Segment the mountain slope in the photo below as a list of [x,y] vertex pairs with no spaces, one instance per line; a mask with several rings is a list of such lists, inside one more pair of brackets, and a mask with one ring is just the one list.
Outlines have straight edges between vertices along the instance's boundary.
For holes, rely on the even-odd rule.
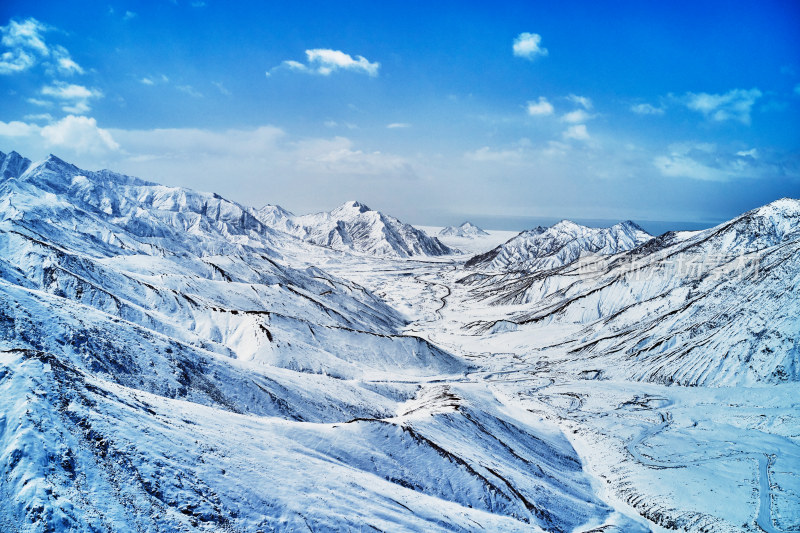
[[[576,367],[595,376],[695,385],[747,385],[800,380],[800,300],[800,200],[782,199],[747,213],[707,231],[664,234],[622,255],[592,258],[547,272],[516,276],[488,276],[467,278],[462,281],[473,286],[473,296],[490,300],[495,305],[524,304],[526,309],[502,320],[504,328],[538,324],[581,324],[585,328],[564,346]],[[482,331],[495,327],[494,321],[475,325]]]
[[212,194],[167,187],[107,171],[87,172],[52,156],[0,180],[0,414],[0,529],[9,531],[186,530],[194,531],[321,530],[344,531],[360,528],[426,530],[571,531],[585,524],[619,523],[643,530],[599,499],[568,440],[550,424],[504,406],[481,385],[461,383],[471,366],[418,337],[399,335],[405,320],[365,288],[313,267],[295,268],[286,262],[305,253],[307,264],[329,252],[268,228],[242,206]]
[[474,257],[467,261],[466,266],[488,271],[527,271],[551,269],[572,263],[582,256],[591,254],[606,255],[614,254],[631,249],[653,238],[632,221],[623,222],[607,228],[591,228],[565,220],[549,228],[539,227],[521,233],[507,242],[486,253]]
[[295,216],[277,206],[268,205],[253,213],[265,224],[279,230],[289,233],[306,241],[340,250],[346,250],[373,255],[399,257],[426,256],[438,256],[456,253],[438,240],[411,226],[357,202],[351,201],[343,204],[332,211],[300,216]]

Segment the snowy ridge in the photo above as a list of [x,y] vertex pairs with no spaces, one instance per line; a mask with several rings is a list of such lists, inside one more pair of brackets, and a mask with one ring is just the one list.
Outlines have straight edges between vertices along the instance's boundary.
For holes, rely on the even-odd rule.
[[208,531],[400,529],[434,531],[470,530],[571,531],[585,524],[621,523],[633,532],[645,529],[598,498],[570,442],[552,424],[506,406],[480,385],[464,381],[472,365],[418,337],[401,335],[406,320],[364,287],[314,267],[290,266],[302,254],[306,265],[331,253],[265,226],[245,207],[212,194],[164,186],[107,171],[87,172],[52,156],[0,181],[0,466],[0,530],[178,530]]
[[[800,200],[782,199],[747,213],[707,231],[666,234],[624,254],[581,261],[548,272],[516,276],[488,276],[464,278],[476,297],[489,299],[496,305],[525,304],[526,309],[496,323],[503,328],[539,323],[572,323],[586,326],[570,343],[569,353],[575,358],[575,366],[596,377],[632,379],[689,385],[745,385],[800,381],[800,338],[797,325],[798,301],[795,295],[800,284]],[[475,326],[483,330],[496,326],[490,321]]]
[[653,238],[632,221],[626,221],[607,228],[589,228],[564,219],[550,228],[538,227],[521,233],[504,244],[468,260],[465,266],[487,271],[529,271],[550,269],[567,265],[586,255],[610,255],[631,249]]
[[373,255],[407,258],[417,256],[440,256],[458,252],[447,247],[434,237],[430,237],[422,231],[391,217],[355,201],[349,201],[329,212],[296,216],[278,206],[268,205],[253,213],[266,225],[321,246]]
[[440,236],[444,236],[468,238],[474,238],[480,236],[486,236],[490,234],[468,221],[466,221],[457,227],[453,226],[449,226],[443,229],[439,233]]

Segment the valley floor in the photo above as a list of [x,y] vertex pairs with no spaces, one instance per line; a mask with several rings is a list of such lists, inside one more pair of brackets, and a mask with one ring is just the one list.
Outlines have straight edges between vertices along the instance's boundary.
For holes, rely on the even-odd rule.
[[365,286],[384,298],[411,321],[404,333],[424,338],[465,359],[477,369],[451,386],[487,388],[499,402],[523,415],[557,424],[576,449],[601,498],[626,516],[640,516],[651,530],[800,532],[800,385],[793,383],[755,387],[683,387],[628,381],[598,380],[571,361],[560,344],[578,331],[570,326],[532,325],[512,331],[473,334],[469,324],[498,314],[498,310],[475,299],[466,286],[456,282],[466,274],[453,263],[367,259],[361,264],[323,265],[328,270]]

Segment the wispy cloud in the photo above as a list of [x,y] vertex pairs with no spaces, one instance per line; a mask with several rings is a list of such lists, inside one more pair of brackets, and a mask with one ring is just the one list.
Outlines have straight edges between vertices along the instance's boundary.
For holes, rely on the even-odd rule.
[[139,82],[145,85],[152,86],[158,84],[165,83],[169,83],[169,79],[166,75],[162,75],[156,76],[152,76],[150,75],[140,78]]
[[591,119],[595,116],[590,114],[586,111],[582,109],[578,109],[562,115],[561,120],[568,123],[583,123]]
[[89,101],[93,99],[97,99],[103,96],[102,92],[97,89],[87,87],[75,84],[69,84],[62,82],[55,82],[51,85],[43,86],[40,92],[42,95],[51,97],[61,102],[62,110],[68,113],[77,114],[84,114],[90,111]]
[[132,20],[138,16],[137,13],[130,11],[126,11],[123,17],[123,20],[126,21]]
[[696,93],[687,93],[683,100],[686,106],[690,109],[701,113],[711,120],[720,122],[730,120],[735,120],[745,124],[750,124],[751,118],[751,110],[758,99],[762,97],[762,93],[757,87],[749,90],[739,89],[734,89],[722,94]]
[[527,111],[529,115],[534,116],[544,116],[553,114],[554,109],[551,103],[544,97],[539,97],[538,101],[531,101],[527,102]]
[[588,97],[576,95],[575,94],[571,94],[565,98],[570,101],[581,106],[587,110],[591,110],[593,107],[592,101]]
[[590,139],[589,133],[585,124],[576,124],[566,129],[563,133],[563,137],[566,139],[571,139],[575,140],[586,141]]
[[232,94],[230,90],[225,87],[223,83],[214,81],[210,82],[217,88],[220,93],[226,96],[231,96]]
[[39,121],[51,122],[53,118],[49,113],[40,113],[38,114],[28,114],[23,117],[25,120],[34,122]]
[[7,25],[0,27],[0,41],[4,49],[0,55],[0,74],[8,75],[23,72],[42,62],[49,71],[64,75],[83,74],[85,70],[72,59],[67,49],[60,45],[48,46],[43,34],[52,29],[34,18],[29,18],[21,21],[11,19]]
[[465,158],[469,160],[479,162],[502,163],[510,163],[518,161],[524,156],[522,150],[518,149],[495,150],[487,146],[485,146],[476,150],[468,152],[464,154]]
[[656,107],[648,103],[642,103],[631,106],[630,110],[636,114],[645,115],[663,115],[666,111],[661,107]]
[[515,39],[512,47],[514,56],[521,57],[532,60],[539,56],[548,56],[548,50],[540,46],[542,38],[539,34],[524,32],[518,35]]
[[391,123],[386,126],[389,129],[399,129],[410,128],[412,124],[406,123]]
[[192,86],[187,84],[188,85],[182,85],[176,86],[176,89],[192,97],[199,98],[205,96],[199,91]]
[[713,143],[677,143],[670,146],[668,154],[655,157],[653,163],[663,176],[670,177],[688,178],[694,180],[723,182],[738,179],[752,179],[790,175],[797,175],[798,168],[796,156],[787,158],[775,153],[766,153],[765,157],[759,149],[735,150],[722,148]]
[[373,77],[378,75],[380,63],[368,61],[365,57],[358,55],[354,57],[341,51],[329,49],[310,49],[305,51],[307,63],[304,63],[288,59],[266,73],[268,77],[276,70],[283,68],[294,71],[327,76],[337,71],[342,70],[362,73]]

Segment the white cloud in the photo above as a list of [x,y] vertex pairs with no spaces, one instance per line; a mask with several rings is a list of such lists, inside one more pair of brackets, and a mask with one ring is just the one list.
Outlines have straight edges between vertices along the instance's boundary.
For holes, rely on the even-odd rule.
[[395,129],[410,128],[412,124],[406,123],[391,123],[386,126],[389,129]]
[[35,125],[17,121],[6,122],[0,121],[0,136],[13,138],[30,136],[38,132],[39,128]]
[[523,32],[516,37],[513,44],[513,54],[518,57],[522,57],[531,60],[535,59],[538,56],[548,56],[548,50],[540,46],[541,41],[541,37],[539,34]]
[[582,109],[578,109],[567,113],[562,116],[561,119],[564,122],[576,124],[585,122],[593,118],[593,115],[591,115]]
[[58,69],[62,72],[68,74],[76,73],[79,74],[83,74],[84,72],[82,68],[75,61],[68,57],[62,57],[58,59]]
[[538,101],[531,101],[527,102],[527,111],[529,115],[534,116],[540,116],[549,115],[553,114],[554,110],[553,106],[549,103],[545,97],[539,97]]
[[592,101],[587,97],[576,95],[571,93],[567,98],[568,100],[581,106],[587,110],[591,110],[593,106]]
[[734,89],[723,94],[695,93],[687,93],[684,100],[686,106],[690,109],[701,113],[708,118],[715,121],[735,120],[748,125],[751,119],[751,110],[756,101],[762,96],[762,92],[756,88],[748,90]]
[[665,111],[664,108],[656,107],[648,103],[642,103],[631,106],[630,110],[636,114],[645,115],[663,115]]
[[151,86],[155,84],[155,82],[151,79],[147,77],[144,77],[140,79],[140,83]]
[[123,20],[126,21],[131,20],[137,17],[137,14],[134,12],[130,11],[126,11],[123,17]]
[[590,136],[588,132],[585,124],[578,124],[576,125],[570,126],[567,130],[563,132],[563,138],[568,139],[580,140],[585,141],[590,139]]
[[[37,151],[41,148],[68,151],[72,154],[98,156],[118,151],[120,147],[107,130],[98,127],[95,119],[82,116],[69,115],[58,121],[42,127],[35,124],[16,121],[7,123],[0,121],[0,137],[8,138],[22,149],[35,146]],[[34,117],[29,120],[42,119],[50,116]]]
[[307,65],[293,60],[283,61],[279,66],[274,68],[265,74],[269,77],[275,70],[283,67],[295,71],[327,76],[336,71],[344,70],[363,73],[373,77],[378,75],[380,63],[368,61],[365,57],[359,55],[354,58],[348,54],[341,51],[329,49],[310,49],[305,51],[307,59]]
[[42,35],[48,28],[32,17],[21,22],[11,20],[7,26],[0,27],[1,38],[0,42],[5,47],[10,49],[3,52],[0,56],[0,74],[11,74],[24,71],[36,64],[37,57],[47,57],[50,53]]
[[22,72],[36,65],[39,61],[43,61],[50,74],[57,72],[64,75],[83,74],[84,70],[71,58],[69,52],[62,46],[56,45],[51,47],[46,44],[43,34],[51,29],[34,18],[29,18],[22,21],[10,20],[8,25],[0,27],[1,38],[0,42],[7,49],[0,54],[0,74],[12,74]]
[[73,84],[69,84],[62,82],[55,82],[51,85],[45,86],[40,91],[42,95],[51,97],[61,101],[62,110],[68,113],[77,114],[84,114],[90,111],[89,100],[103,97],[102,92],[96,89],[91,89],[81,85]]
[[2,44],[10,48],[20,47],[35,50],[41,55],[45,56],[49,55],[49,50],[41,34],[47,31],[47,27],[43,24],[34,18],[29,18],[21,22],[11,20],[8,25],[0,28],[2,35]]
[[69,115],[55,123],[41,128],[41,135],[50,146],[67,148],[79,154],[86,153],[95,154],[118,150],[120,146],[114,140],[108,131],[98,127],[95,119],[89,117]]

